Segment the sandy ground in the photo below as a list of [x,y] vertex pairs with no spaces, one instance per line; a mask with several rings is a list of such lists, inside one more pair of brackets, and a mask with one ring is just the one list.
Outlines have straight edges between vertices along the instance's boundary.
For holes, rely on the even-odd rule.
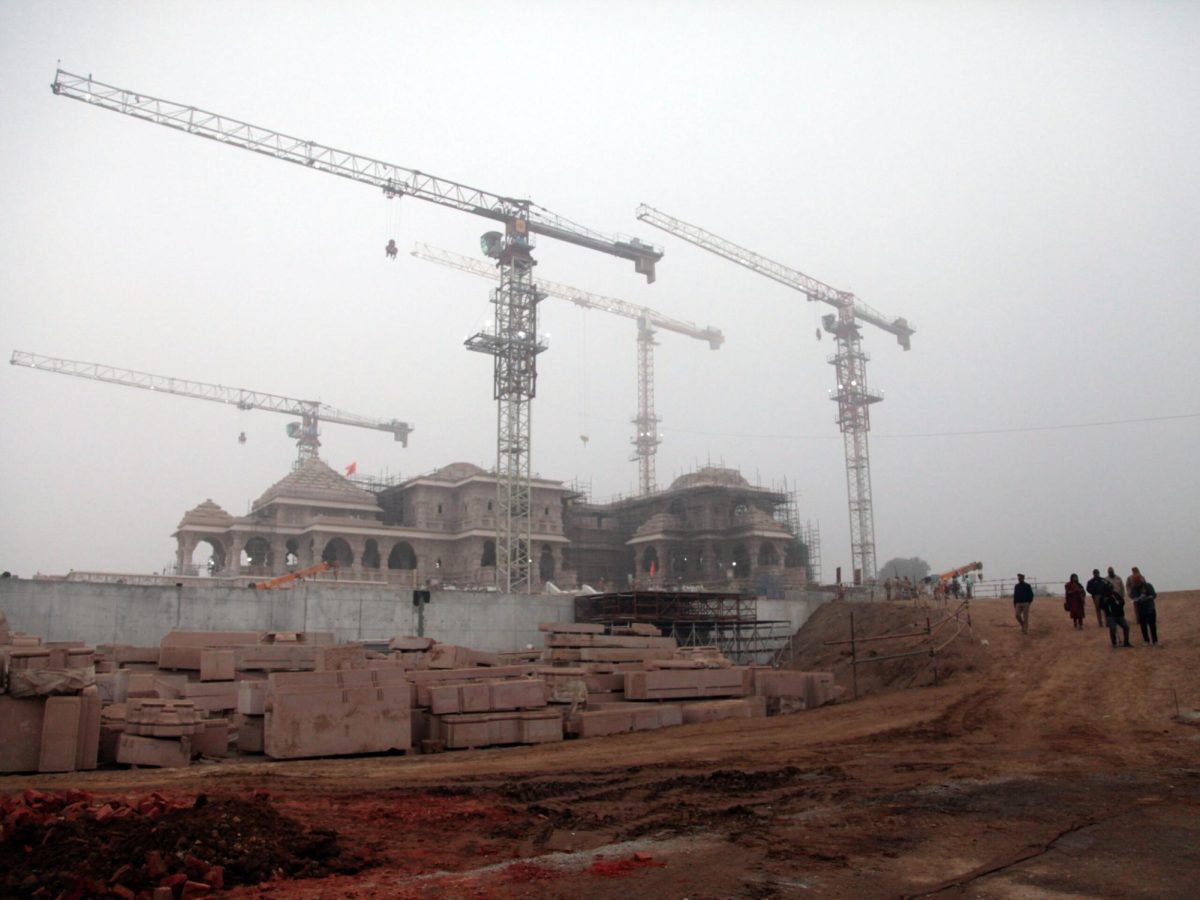
[[[305,897],[791,897],[1196,897],[1200,888],[1200,591],[1159,596],[1160,645],[1115,650],[1093,618],[1084,631],[1074,631],[1058,599],[1035,601],[1030,636],[1020,634],[1007,601],[974,601],[971,627],[942,656],[937,687],[925,660],[905,660],[860,668],[860,698],[792,716],[711,724],[532,748],[286,763],[230,762],[174,771],[104,771],[85,775],[0,778],[0,793],[32,787],[126,793],[160,790],[171,796],[242,794],[264,786],[281,811],[338,830],[344,842],[378,862],[362,874],[235,889],[233,895]],[[844,649],[823,642],[845,636],[852,608],[860,635],[924,623],[923,609],[835,605],[824,608],[797,637],[798,668],[836,667],[840,683],[850,684]]]

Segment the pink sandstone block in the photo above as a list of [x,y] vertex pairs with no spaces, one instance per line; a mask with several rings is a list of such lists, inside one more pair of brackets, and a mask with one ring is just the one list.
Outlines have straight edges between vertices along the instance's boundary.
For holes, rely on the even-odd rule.
[[194,756],[221,757],[228,757],[229,735],[229,722],[224,719],[213,719],[204,721],[202,730],[192,736],[192,752]]
[[235,677],[235,655],[233,649],[202,649],[200,656],[200,678],[201,682],[232,681]]
[[264,729],[265,723],[264,716],[258,715],[243,715],[238,719],[237,732],[237,745],[240,752],[245,753],[262,753],[264,746]]
[[487,685],[490,692],[489,709],[494,710],[509,710],[545,707],[547,703],[545,681],[529,678],[493,682]]
[[92,770],[97,767],[102,707],[100,693],[94,685],[84,688],[80,695],[81,703],[75,769],[80,770]]
[[393,638],[389,642],[389,650],[400,652],[421,652],[429,650],[434,644],[433,638],[410,636],[398,636]]
[[628,634],[646,636],[661,636],[661,630],[657,627],[651,624],[645,623],[632,623],[622,626],[615,626],[611,629],[613,634]]
[[752,686],[748,672],[740,668],[718,669],[676,670],[655,670],[640,672],[628,672],[625,676],[625,696],[631,700],[649,700],[736,696],[749,695]]
[[126,678],[125,697],[147,698],[159,696],[156,684],[157,676],[150,672],[130,672]]
[[267,681],[240,681],[238,685],[238,696],[237,711],[245,715],[262,716],[265,712],[265,704],[267,692]]
[[519,725],[518,742],[522,744],[534,744],[563,741],[564,737],[563,720],[561,711],[549,709],[545,710],[529,710],[521,712],[519,716]]
[[684,724],[689,724],[709,722],[732,718],[757,718],[766,716],[766,696],[753,696],[739,699],[708,701],[682,704],[682,720]]
[[82,704],[81,698],[77,696],[50,696],[46,700],[42,731],[41,748],[37,770],[44,773],[73,771],[78,753],[78,745]]
[[315,669],[318,646],[314,645],[280,643],[276,644],[261,644],[235,648],[235,662],[237,670],[257,670],[273,672],[284,671],[311,671]]
[[128,765],[163,767],[184,767],[190,765],[192,755],[191,746],[191,738],[186,736],[178,739],[160,739],[128,734],[121,735],[118,741],[116,756],[117,762]]
[[543,622],[538,625],[539,631],[560,634],[602,634],[605,629],[603,624],[555,622]]
[[45,698],[16,699],[6,694],[0,694],[0,773],[27,772],[37,771],[40,757],[45,706]]
[[498,667],[501,662],[496,654],[450,644],[435,644],[427,653],[427,663],[430,669],[440,670],[455,669],[477,666]]
[[545,640],[545,646],[551,648],[592,648],[637,649],[674,649],[676,645],[675,639],[671,637],[604,635],[599,634],[571,635],[549,634]]
[[440,733],[447,749],[470,749],[491,746],[491,733],[490,724],[485,715],[476,714],[460,715],[441,716]]
[[316,671],[335,671],[347,669],[352,670],[367,668],[367,657],[365,647],[358,643],[337,646],[323,646],[317,648],[314,665]]
[[[273,684],[268,700],[264,729],[264,751],[272,758],[295,758],[381,752],[394,749],[407,750],[411,748],[410,689],[403,682],[364,687],[357,687],[291,690],[286,688],[278,691]],[[377,671],[360,672],[312,673],[316,675],[380,675]]]

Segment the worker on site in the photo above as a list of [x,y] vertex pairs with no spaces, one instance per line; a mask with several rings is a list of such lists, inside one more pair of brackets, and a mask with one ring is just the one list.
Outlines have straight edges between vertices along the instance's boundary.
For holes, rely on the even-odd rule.
[[1107,579],[1112,587],[1114,593],[1119,596],[1123,604],[1126,597],[1126,592],[1125,585],[1120,576],[1116,574],[1113,567],[1110,565],[1107,569]]
[[1087,582],[1086,589],[1087,594],[1091,596],[1095,610],[1099,627],[1104,627],[1103,612],[1101,604],[1101,600],[1106,588],[1112,588],[1105,579],[1101,577],[1098,569],[1093,569],[1093,577]]
[[1022,634],[1029,634],[1029,613],[1033,598],[1033,591],[1032,586],[1026,583],[1024,574],[1018,573],[1017,577],[1018,581],[1013,590],[1013,600],[1016,619],[1021,626]]
[[1078,630],[1082,630],[1085,616],[1086,598],[1086,592],[1077,574],[1071,573],[1069,581],[1065,584],[1064,591],[1065,596],[1064,609],[1068,612],[1074,627]]
[[1138,568],[1134,566],[1130,580],[1130,586],[1129,595],[1134,605],[1136,620],[1140,628],[1144,643],[1157,645],[1157,621],[1155,601],[1157,594],[1152,584],[1142,576]]
[[1112,648],[1118,647],[1116,634],[1118,626],[1123,630],[1123,647],[1130,647],[1129,636],[1129,627],[1124,613],[1125,597],[1114,589],[1110,580],[1102,579],[1107,586],[1101,595],[1101,602],[1109,629]]

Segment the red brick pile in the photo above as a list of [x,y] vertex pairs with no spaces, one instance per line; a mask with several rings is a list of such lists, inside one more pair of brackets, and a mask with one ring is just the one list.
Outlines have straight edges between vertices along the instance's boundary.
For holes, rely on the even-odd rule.
[[31,791],[0,798],[0,895],[19,897],[105,897],[174,900],[211,895],[215,891],[244,884],[258,884],[278,876],[301,878],[360,871],[367,863],[340,848],[337,834],[327,829],[309,829],[277,812],[264,791],[250,797],[209,798],[202,795],[190,801],[173,801],[156,792],[142,797],[102,798],[80,791],[51,792]]

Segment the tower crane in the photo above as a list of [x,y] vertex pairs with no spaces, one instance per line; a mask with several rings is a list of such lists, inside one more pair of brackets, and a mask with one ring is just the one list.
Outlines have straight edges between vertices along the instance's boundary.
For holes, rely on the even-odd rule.
[[[702,328],[692,323],[674,319],[647,307],[592,293],[564,284],[538,279],[537,288],[546,295],[570,301],[581,307],[603,311],[636,320],[638,330],[638,366],[637,373],[638,395],[638,413],[634,421],[636,432],[632,441],[635,451],[632,460],[639,462],[639,485],[642,495],[655,491],[655,457],[660,440],[657,430],[660,419],[655,415],[654,392],[654,337],[656,328],[671,331],[708,342],[710,349],[717,350],[724,341],[723,332],[710,326]],[[413,256],[494,280],[498,277],[497,269],[483,261],[417,242],[411,252]]]
[[805,294],[809,301],[820,301],[833,307],[836,312],[822,316],[822,327],[835,338],[837,353],[828,360],[836,370],[836,390],[830,397],[838,403],[838,424],[843,437],[846,464],[852,559],[857,574],[864,580],[874,580],[876,561],[868,441],[870,405],[883,399],[867,388],[866,363],[869,357],[861,348],[860,322],[865,322],[893,335],[905,352],[910,349],[913,330],[904,318],[889,319],[862,302],[852,293],[838,290],[803,273],[719,237],[643,204],[637,208],[637,218],[758,273]]
[[373,419],[340,410],[316,401],[296,399],[267,393],[158,375],[96,363],[69,360],[14,350],[10,364],[109,383],[233,405],[242,410],[264,410],[299,416],[301,421],[287,424],[287,434],[297,442],[298,456],[296,466],[308,458],[318,458],[320,422],[334,423],[388,432],[406,448],[412,424],[394,419]]
[[493,330],[480,332],[467,340],[467,348],[492,355],[494,398],[497,402],[497,442],[496,578],[498,590],[516,592],[530,588],[531,524],[530,406],[536,391],[536,357],[545,347],[538,341],[536,328],[538,293],[532,278],[534,235],[540,235],[633,261],[635,270],[652,282],[662,250],[635,238],[601,234],[563,218],[529,201],[500,195],[415,170],[341,150],[183,104],[156,98],[59,70],[51,87],[54,94],[378,188],[389,198],[409,196],[503,223],[503,232],[491,232],[483,237],[486,252],[496,260],[501,282],[490,298],[495,308]]

